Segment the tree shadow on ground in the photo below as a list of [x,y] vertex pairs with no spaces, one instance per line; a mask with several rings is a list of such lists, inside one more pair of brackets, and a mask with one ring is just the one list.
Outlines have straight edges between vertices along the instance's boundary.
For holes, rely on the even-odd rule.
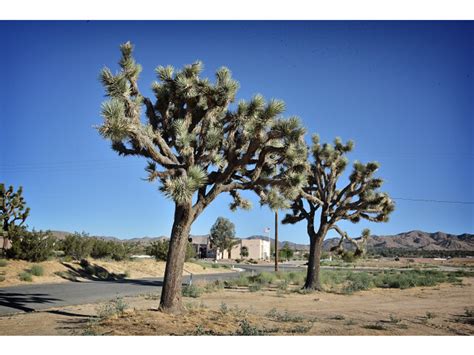
[[68,280],[76,282],[80,282],[79,278],[94,281],[112,281],[121,280],[125,278],[126,274],[119,273],[121,274],[114,273],[109,271],[105,268],[96,264],[93,264],[86,260],[82,260],[76,267],[70,264],[64,262],[60,263],[69,270],[65,271],[56,272],[56,275]]
[[48,294],[38,293],[27,294],[21,293],[16,293],[0,291],[0,306],[2,306],[19,310],[26,312],[34,312],[35,309],[27,305],[37,304],[52,303],[56,301],[61,301],[60,299],[52,298]]

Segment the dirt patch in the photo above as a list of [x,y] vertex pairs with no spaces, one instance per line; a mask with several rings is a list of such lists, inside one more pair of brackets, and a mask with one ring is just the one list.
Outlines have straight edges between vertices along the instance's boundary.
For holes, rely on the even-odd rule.
[[[50,283],[69,282],[68,277],[77,277],[81,280],[80,271],[83,269],[78,262],[62,262],[58,260],[47,261],[38,263],[32,263],[20,260],[7,260],[7,265],[0,268],[4,280],[0,282],[0,287],[4,287],[35,283]],[[130,278],[135,279],[142,278],[163,277],[165,269],[165,262],[148,259],[143,260],[111,261],[89,259],[90,264],[97,266],[112,275],[118,275],[124,278]],[[196,274],[205,274],[229,272],[233,272],[232,270],[220,267],[216,268],[208,267],[189,262],[185,263],[183,275]],[[33,265],[38,265],[42,267],[44,272],[42,276],[32,276],[32,281],[21,281],[18,275],[23,272],[31,269]]]
[[69,334],[74,335],[91,334],[114,335],[194,335],[217,334],[238,335],[242,334],[275,335],[458,335],[474,335],[472,312],[474,308],[474,278],[464,278],[462,285],[444,284],[434,287],[420,287],[402,290],[396,289],[373,289],[349,295],[326,293],[297,294],[293,292],[284,294],[274,291],[250,292],[246,289],[227,289],[204,294],[199,298],[184,298],[184,303],[188,311],[180,316],[167,315],[157,311],[160,294],[153,294],[123,298],[127,308],[124,313],[101,319],[97,318],[103,304],[98,304],[64,307],[39,312],[0,317],[0,335],[7,335],[58,335]]

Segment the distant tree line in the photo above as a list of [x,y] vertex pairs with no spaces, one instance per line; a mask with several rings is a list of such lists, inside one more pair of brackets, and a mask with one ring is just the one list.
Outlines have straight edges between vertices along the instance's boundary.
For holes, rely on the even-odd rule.
[[[153,242],[144,249],[146,254],[154,257],[158,261],[166,261],[168,256],[169,248],[169,240],[164,239]],[[196,252],[192,244],[188,241],[186,248],[185,255],[185,261],[189,261],[191,259],[196,257]]]

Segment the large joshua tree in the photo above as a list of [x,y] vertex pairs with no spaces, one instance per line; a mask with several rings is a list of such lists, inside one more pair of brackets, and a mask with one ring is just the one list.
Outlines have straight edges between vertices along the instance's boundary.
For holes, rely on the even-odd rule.
[[5,187],[4,183],[0,183],[0,221],[2,229],[1,234],[3,237],[3,244],[2,249],[5,250],[7,245],[7,241],[11,239],[11,234],[15,228],[23,225],[29,215],[30,209],[27,207],[23,196],[22,197],[23,190],[21,186],[20,186],[15,193],[13,186]]
[[[102,104],[103,124],[98,128],[101,135],[112,142],[112,149],[124,156],[141,156],[149,160],[146,168],[149,182],[157,180],[163,193],[174,202],[175,210],[160,306],[163,311],[178,313],[181,309],[181,283],[186,244],[192,223],[220,193],[229,193],[234,198],[230,208],[250,208],[250,203],[239,194],[238,190],[251,190],[257,193],[263,202],[272,205],[271,197],[275,191],[284,196],[295,196],[295,192],[305,183],[306,160],[307,152],[303,136],[305,132],[297,118],[283,119],[284,103],[278,100],[265,101],[262,96],[256,95],[249,102],[241,101],[233,110],[229,106],[234,101],[239,86],[227,68],[220,68],[216,73],[215,83],[201,77],[202,65],[200,61],[176,71],[170,66],[159,66],[156,71],[159,81],[153,83],[154,102],[139,91],[138,80],[141,69],[132,56],[133,46],[128,42],[121,46],[120,71],[114,75],[108,67],[102,70],[101,79],[109,99]],[[145,107],[145,120],[142,120],[142,107]]]
[[[353,148],[353,142],[349,141],[345,144],[337,137],[333,144],[320,144],[319,137],[315,134],[312,138],[312,150],[313,160],[308,178],[308,184],[302,188],[298,197],[294,201],[291,207],[291,213],[286,215],[282,223],[296,223],[306,219],[307,230],[310,240],[310,249],[306,281],[303,288],[322,290],[319,277],[321,252],[323,241],[329,230],[334,230],[341,235],[341,240],[346,239],[356,246],[356,252],[361,253],[362,246],[351,238],[336,224],[340,221],[345,220],[356,223],[363,219],[375,222],[387,222],[389,215],[394,209],[394,204],[388,195],[377,190],[383,185],[383,180],[374,176],[379,166],[375,161],[364,164],[356,161],[349,177],[349,182],[344,186],[338,186],[338,180],[345,170],[348,163],[346,156]],[[369,232],[365,230],[360,241],[365,242]],[[339,249],[342,243],[338,244]]]

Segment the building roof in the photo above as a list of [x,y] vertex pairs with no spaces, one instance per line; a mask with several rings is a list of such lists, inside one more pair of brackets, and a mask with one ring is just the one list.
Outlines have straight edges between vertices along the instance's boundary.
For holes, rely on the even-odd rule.
[[192,236],[191,239],[192,240],[191,243],[194,244],[208,244],[209,238],[208,236]]

